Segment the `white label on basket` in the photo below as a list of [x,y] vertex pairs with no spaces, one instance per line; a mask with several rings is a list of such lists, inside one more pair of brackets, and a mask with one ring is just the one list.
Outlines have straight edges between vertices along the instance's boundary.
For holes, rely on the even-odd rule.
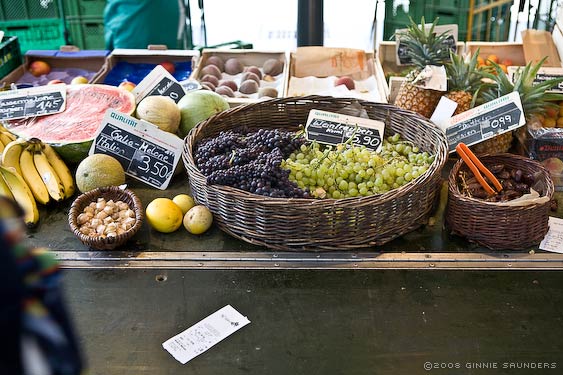
[[385,125],[383,122],[369,119],[313,109],[309,113],[305,129],[307,141],[315,140],[320,143],[334,145],[342,144],[351,139],[351,143],[364,146],[377,151],[381,149],[384,135]]
[[184,364],[206,351],[216,344],[251,322],[248,319],[237,311],[232,306],[227,305],[179,334],[162,343],[163,348],[169,352],[175,359]]
[[430,119],[433,122],[439,126],[451,118],[457,107],[458,103],[450,99],[445,96],[442,96],[435,110]]
[[107,154],[117,159],[123,167],[127,175],[162,190],[166,189],[180,160],[184,141],[176,135],[161,130],[156,126],[148,122],[131,117],[109,108],[105,115],[88,154],[100,153]]
[[558,218],[554,217],[549,217],[549,228],[548,232],[538,247],[542,250],[554,252],[559,253],[563,253],[563,219]]

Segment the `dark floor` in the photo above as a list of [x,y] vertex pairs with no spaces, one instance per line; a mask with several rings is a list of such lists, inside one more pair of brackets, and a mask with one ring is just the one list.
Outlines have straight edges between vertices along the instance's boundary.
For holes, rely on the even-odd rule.
[[[66,270],[66,291],[93,375],[160,374],[344,374],[348,375],[443,374],[563,374],[563,292],[563,273],[551,271],[490,271],[312,270],[247,271],[239,270]],[[250,324],[183,366],[162,348],[162,343],[227,304],[231,305],[250,320]],[[439,367],[427,371],[424,366]]]

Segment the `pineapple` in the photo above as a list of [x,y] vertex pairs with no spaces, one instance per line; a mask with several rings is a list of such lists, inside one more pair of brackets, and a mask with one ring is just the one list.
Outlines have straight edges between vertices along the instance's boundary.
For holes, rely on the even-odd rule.
[[479,51],[477,51],[468,62],[460,56],[450,52],[450,62],[446,63],[446,68],[448,79],[448,92],[445,96],[450,99],[458,104],[453,116],[466,111],[473,107],[474,103],[474,98],[486,84],[482,82],[483,74],[482,76],[483,68],[478,67],[478,57]]
[[416,68],[406,77],[406,81],[401,85],[394,104],[398,107],[416,112],[427,118],[431,116],[443,93],[435,90],[421,88],[414,85],[413,81],[423,68],[428,65],[444,65],[444,62],[448,60],[450,50],[445,42],[448,34],[444,33],[436,35],[434,29],[437,23],[438,19],[434,21],[429,29],[425,31],[425,26],[424,17],[422,17],[420,26],[411,19],[406,32],[399,34],[400,42],[406,46],[408,55]]
[[[534,65],[529,62],[523,69],[519,69],[516,74],[513,84],[498,64],[492,64],[496,73],[484,73],[485,76],[493,81],[494,85],[483,93],[483,97],[487,102],[515,91],[519,92],[526,121],[530,121],[535,116],[544,112],[549,107],[557,108],[555,101],[561,101],[563,98],[563,94],[549,93],[545,92],[559,83],[563,82],[563,78],[550,79],[537,84],[532,84],[538,71],[546,58]],[[506,132],[478,144],[472,147],[473,151],[477,153],[492,153],[507,152],[512,144],[513,136],[512,132]]]

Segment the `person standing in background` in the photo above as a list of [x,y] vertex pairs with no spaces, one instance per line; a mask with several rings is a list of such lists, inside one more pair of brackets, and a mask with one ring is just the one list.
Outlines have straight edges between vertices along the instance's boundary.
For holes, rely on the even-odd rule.
[[105,44],[108,51],[117,48],[138,48],[145,49],[149,45],[166,45],[168,49],[182,48],[182,39],[185,20],[185,16],[183,0],[107,0],[104,12]]

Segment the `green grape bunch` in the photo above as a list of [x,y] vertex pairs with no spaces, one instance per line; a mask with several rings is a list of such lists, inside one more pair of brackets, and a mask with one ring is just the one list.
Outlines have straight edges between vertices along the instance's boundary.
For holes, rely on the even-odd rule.
[[303,144],[281,163],[281,167],[290,171],[289,180],[295,182],[299,188],[310,191],[311,196],[318,198],[330,198],[337,199],[382,194],[402,186],[414,180],[426,172],[434,160],[434,156],[422,151],[410,141],[402,140],[399,133],[385,138],[380,153],[362,146],[343,144],[335,146],[323,146],[315,141]]

